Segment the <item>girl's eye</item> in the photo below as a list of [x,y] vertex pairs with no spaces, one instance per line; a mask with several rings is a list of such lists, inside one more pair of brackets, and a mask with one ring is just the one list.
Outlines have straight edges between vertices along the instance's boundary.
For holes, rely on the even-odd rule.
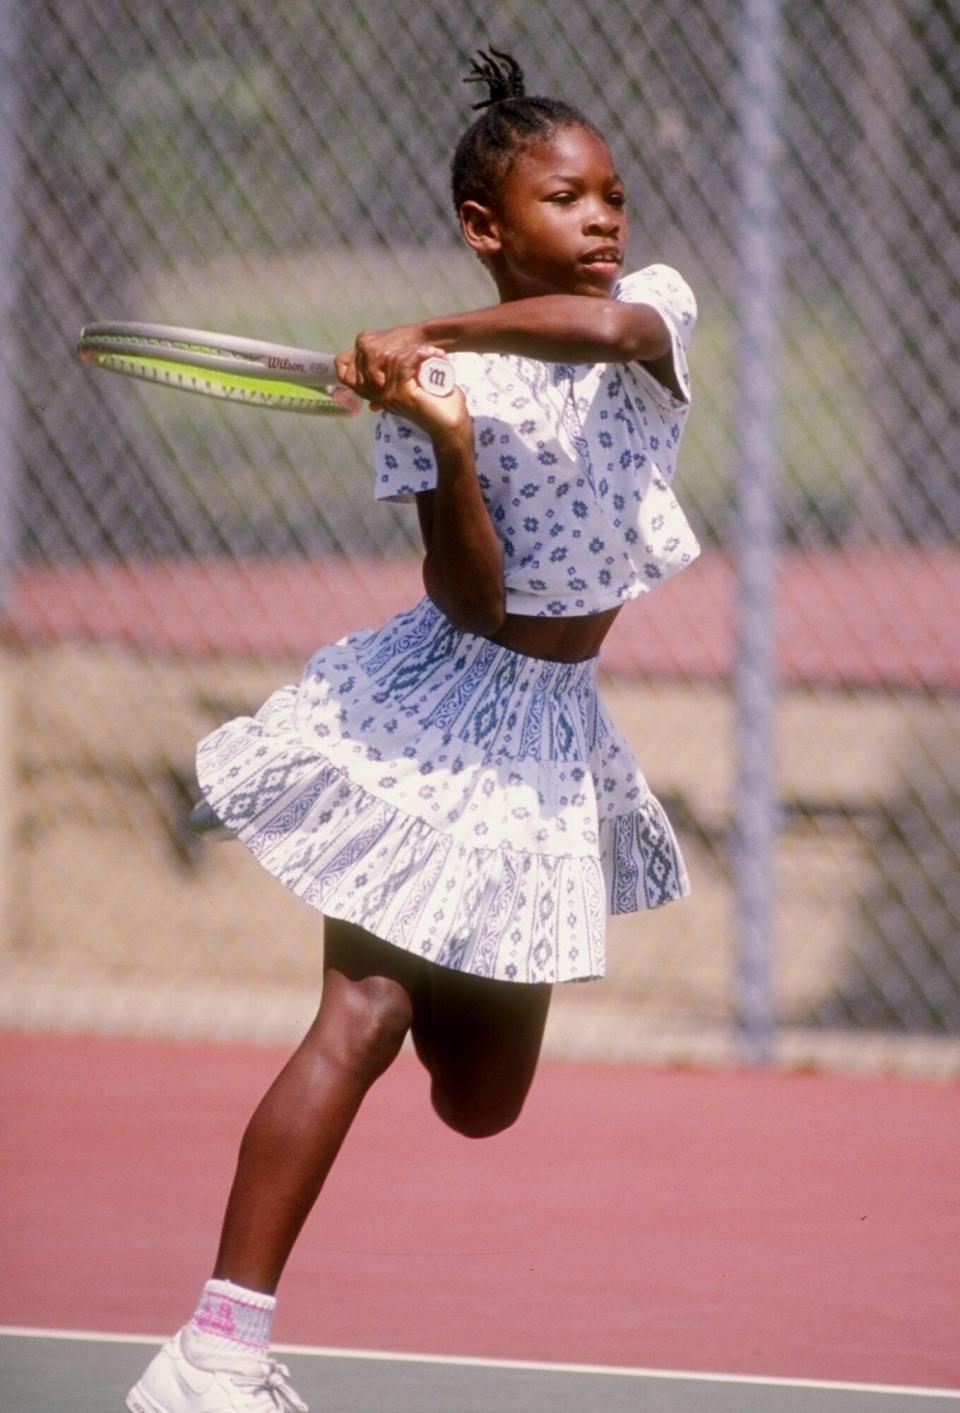
[[618,208],[623,208],[626,202],[626,198],[624,192],[615,192],[608,195],[607,200],[609,204]]
[[575,194],[567,191],[550,194],[549,200],[554,203],[563,204],[567,204],[577,199]]

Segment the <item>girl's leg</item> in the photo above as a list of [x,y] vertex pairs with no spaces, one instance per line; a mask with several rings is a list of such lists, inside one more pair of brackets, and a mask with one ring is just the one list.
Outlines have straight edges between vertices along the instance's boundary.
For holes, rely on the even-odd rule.
[[394,1060],[412,1023],[426,976],[424,964],[350,924],[327,918],[324,933],[324,985],[319,1011],[305,1038],[260,1103],[243,1137],[235,1179],[229,1198],[214,1275],[251,1290],[272,1294],[301,1228],[314,1203],[367,1090]]
[[432,1076],[432,1099],[435,1110],[447,1125],[466,1136],[479,1138],[493,1135],[510,1126],[519,1116],[536,1071],[551,995],[551,987],[482,979],[433,965],[429,970],[429,1004],[419,1008],[413,1022],[413,1036],[418,1055]]

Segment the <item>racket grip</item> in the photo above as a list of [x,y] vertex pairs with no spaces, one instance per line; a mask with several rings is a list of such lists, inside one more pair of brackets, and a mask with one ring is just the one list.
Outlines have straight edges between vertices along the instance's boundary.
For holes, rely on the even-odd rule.
[[421,387],[435,396],[444,397],[451,395],[456,387],[456,377],[452,364],[446,359],[435,355],[422,360],[417,370],[417,380]]

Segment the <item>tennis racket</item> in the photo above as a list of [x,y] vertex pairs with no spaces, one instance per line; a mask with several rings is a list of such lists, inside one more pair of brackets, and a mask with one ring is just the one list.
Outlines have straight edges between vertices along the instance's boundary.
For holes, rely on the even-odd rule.
[[[364,401],[338,381],[334,356],[282,344],[177,326],[134,322],[98,322],[84,326],[76,349],[81,360],[96,367],[173,388],[256,407],[318,415],[351,416],[363,411]],[[445,359],[431,356],[422,362],[416,374],[420,385],[438,397],[452,394],[456,384],[452,365]]]

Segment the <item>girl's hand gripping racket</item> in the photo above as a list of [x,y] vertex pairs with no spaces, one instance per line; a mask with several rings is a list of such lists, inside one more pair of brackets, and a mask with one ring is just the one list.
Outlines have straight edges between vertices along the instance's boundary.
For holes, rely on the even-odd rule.
[[[253,406],[320,415],[351,416],[363,411],[364,401],[338,381],[334,355],[248,338],[176,326],[133,322],[98,322],[83,327],[76,351],[83,361],[101,368],[173,388]],[[416,371],[419,384],[437,397],[452,394],[456,384],[452,365],[443,358],[431,357],[424,360]]]

